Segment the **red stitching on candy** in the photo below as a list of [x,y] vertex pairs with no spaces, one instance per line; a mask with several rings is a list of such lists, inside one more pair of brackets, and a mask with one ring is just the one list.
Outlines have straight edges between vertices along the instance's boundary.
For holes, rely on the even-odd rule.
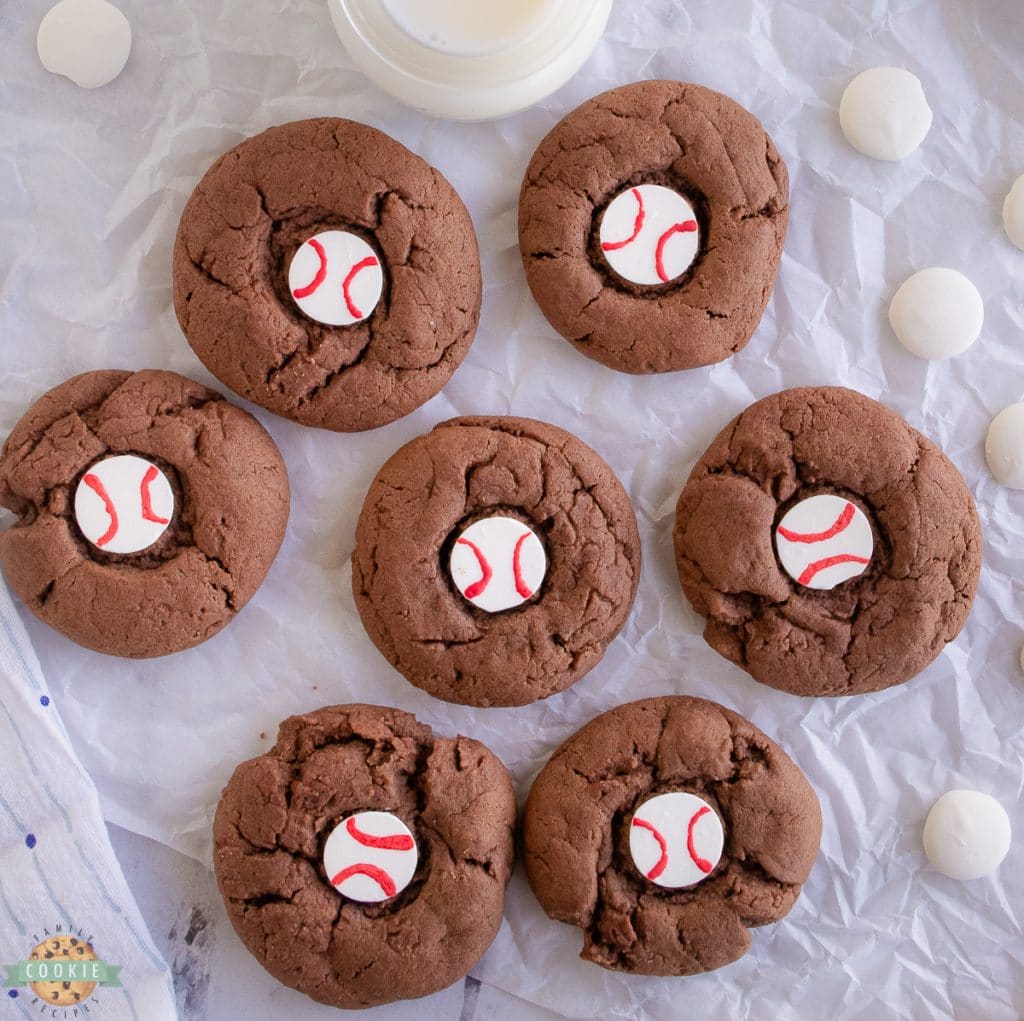
[[515,585],[517,593],[525,599],[531,597],[534,593],[526,583],[522,573],[520,559],[522,547],[525,541],[529,539],[531,534],[530,532],[524,532],[517,541],[514,551],[513,560],[513,566]]
[[399,834],[383,836],[373,835],[359,829],[355,817],[350,817],[346,823],[346,828],[350,836],[359,843],[365,846],[381,849],[399,851],[408,851],[413,849],[415,845],[413,838],[407,834]]
[[696,232],[698,228],[696,220],[688,220],[673,225],[660,236],[656,249],[656,270],[659,277],[664,283],[670,280],[664,265],[664,248],[671,237],[678,233],[689,233]]
[[157,477],[159,473],[155,466],[150,465],[143,479],[140,487],[143,519],[152,522],[160,524],[169,524],[169,519],[157,516],[153,511],[149,486]]
[[646,874],[646,878],[653,880],[657,879],[664,871],[667,866],[668,862],[667,844],[664,838],[656,828],[648,821],[634,817],[632,823],[633,826],[640,827],[645,829],[652,833],[660,848],[661,852],[660,858],[650,871]]
[[117,533],[119,525],[116,509],[102,482],[96,475],[89,473],[84,476],[83,480],[98,496],[103,502],[110,521],[108,531],[96,541],[96,546],[102,546],[109,542]]
[[697,822],[706,814],[711,810],[706,806],[702,806],[690,819],[687,832],[687,849],[691,858],[700,870],[706,874],[711,872],[713,866],[708,860],[701,857],[697,853],[694,841],[694,829]]
[[464,594],[466,598],[471,600],[477,597],[485,590],[493,575],[492,568],[480,549],[471,541],[471,540],[461,537],[457,539],[457,543],[468,546],[476,557],[482,573],[481,578],[465,589]]
[[335,875],[331,880],[332,886],[337,887],[353,876],[358,875],[365,875],[375,881],[387,897],[394,897],[397,891],[396,885],[387,872],[376,866],[366,863],[359,863],[347,867]]
[[623,241],[613,242],[603,242],[601,246],[603,251],[614,251],[625,247],[635,241],[642,229],[645,219],[645,210],[642,195],[638,188],[633,188],[632,193],[638,205],[638,210],[635,219],[633,232],[631,236]]
[[297,299],[305,298],[314,293],[325,280],[327,273],[327,256],[322,244],[317,239],[313,238],[307,242],[317,254],[320,261],[319,267],[313,279],[309,284],[294,291],[293,296]]
[[855,509],[853,503],[847,503],[843,510],[829,529],[818,533],[801,533],[791,531],[779,525],[778,532],[781,536],[791,542],[804,543],[814,543],[827,540],[839,534],[849,526],[854,517]]
[[343,295],[348,311],[357,320],[363,318],[363,314],[353,301],[350,292],[350,287],[356,275],[364,269],[379,265],[377,258],[371,255],[366,257],[352,267],[343,283]]
[[806,568],[797,580],[801,585],[807,585],[819,572],[831,567],[846,563],[855,563],[866,565],[871,561],[867,558],[851,554],[838,554],[812,563]]

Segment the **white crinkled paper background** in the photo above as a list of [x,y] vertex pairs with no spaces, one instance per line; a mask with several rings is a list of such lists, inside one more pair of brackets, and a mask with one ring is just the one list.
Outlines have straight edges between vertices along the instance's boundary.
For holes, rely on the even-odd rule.
[[[319,114],[355,117],[385,130],[441,168],[464,196],[480,235],[486,293],[480,331],[468,358],[444,393],[406,419],[366,435],[330,435],[255,411],[281,446],[292,474],[293,510],[287,541],[262,590],[229,629],[199,649],[154,662],[121,662],[81,650],[30,618],[31,634],[84,764],[97,781],[108,819],[207,860],[212,807],[234,764],[267,748],[283,716],[350,699],[399,705],[443,731],[482,738],[512,769],[521,798],[553,747],[598,712],[634,698],[678,691],[712,697],[747,716],[790,751],[820,794],[825,821],[822,853],[801,898],[785,922],[756,932],[750,954],[725,971],[682,981],[621,977],[578,961],[579,932],[545,919],[518,869],[500,936],[475,973],[484,980],[571,1017],[702,1017],[1009,1018],[1024,1015],[1024,821],[1021,817],[1024,685],[1018,660],[1024,629],[1020,567],[1024,528],[1024,494],[998,488],[984,467],[983,440],[990,417],[1024,395],[1024,257],[1002,235],[1000,203],[1024,164],[1024,13],[1018,0],[692,0],[619,0],[604,40],[579,76],[538,108],[495,124],[440,123],[399,106],[350,67],[321,0],[197,3],[118,0],[134,25],[134,49],[123,76],[99,92],[83,92],[39,67],[33,37],[48,0],[0,6],[0,428],[5,433],[39,394],[76,372],[109,367],[169,367],[212,383],[182,337],[171,309],[170,252],[178,217],[192,186],[220,152],[270,125]],[[676,580],[670,540],[675,501],[690,467],[721,426],[753,400],[786,386],[840,382],[883,400],[947,450],[976,496],[987,539],[981,589],[966,631],[924,674],[905,686],[846,700],[803,700],[759,685],[708,649]],[[601,664],[567,693],[526,709],[477,710],[448,706],[409,686],[377,653],[362,631],[349,590],[349,557],[361,498],[378,467],[397,447],[451,414],[508,412],[547,419],[576,433],[608,459],[630,492],[640,520],[645,561],[636,610]],[[623,376],[584,359],[553,334],[529,296],[516,247],[516,201],[521,174],[536,144],[562,115],[597,91],[650,76],[689,79],[726,92],[763,119],[791,170],[792,224],[775,297],[753,342],[727,364],[653,379]],[[843,142],[835,109],[853,73],[882,62],[906,66],[922,78],[936,121],[922,149],[900,165],[868,161]],[[898,346],[885,320],[889,297],[908,274],[929,264],[962,269],[987,302],[984,335],[967,353],[943,364],[921,362]],[[928,869],[919,845],[922,823],[933,798],[956,785],[992,792],[1012,815],[1018,841],[993,879],[958,884]],[[321,1015],[297,993],[285,1002],[296,1016]]]

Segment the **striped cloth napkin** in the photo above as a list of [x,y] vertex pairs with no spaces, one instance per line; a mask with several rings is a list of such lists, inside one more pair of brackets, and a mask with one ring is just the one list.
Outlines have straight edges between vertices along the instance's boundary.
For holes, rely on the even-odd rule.
[[0,1008],[7,1016],[168,1021],[177,1017],[170,971],[154,945],[113,852],[102,817],[95,786],[78,761],[60,717],[59,707],[47,692],[41,669],[4,583],[0,579],[0,981]]

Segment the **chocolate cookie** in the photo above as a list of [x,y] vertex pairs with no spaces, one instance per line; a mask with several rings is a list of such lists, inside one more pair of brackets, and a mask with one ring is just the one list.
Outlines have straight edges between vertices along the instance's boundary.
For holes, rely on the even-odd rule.
[[42,396],[13,429],[0,455],[0,503],[20,519],[0,535],[0,563],[13,590],[39,618],[80,645],[111,655],[142,658],[164,655],[200,644],[224,627],[257,591],[282,542],[290,504],[286,468],[272,439],[252,416],[203,386],[169,371],[97,371],[74,377]]
[[193,349],[210,371],[234,391],[276,413],[308,425],[343,431],[369,430],[407,414],[440,391],[468,351],[480,317],[481,283],[477,243],[470,217],[454,189],[440,173],[389,136],[365,125],[341,119],[324,118],[285,124],[248,139],[220,158],[203,177],[183,212],[173,253],[174,299],[178,320]]
[[613,368],[634,374],[679,370],[721,361],[745,346],[758,325],[775,282],[788,223],[788,177],[784,163],[758,120],[727,97],[696,85],[669,81],[647,81],[611,90],[588,101],[564,118],[541,143],[527,169],[520,197],[518,239],[532,295],[553,327],[582,353]]
[[778,921],[792,908],[817,856],[822,826],[818,800],[803,774],[775,743],[742,717],[710,701],[688,697],[662,697],[629,703],[597,717],[565,742],[541,771],[530,792],[524,816],[524,853],[530,885],[548,916],[584,929],[583,958],[612,970],[654,975],[688,975],[719,968],[741,957],[750,945],[750,928]]
[[370,488],[359,519],[352,562],[354,598],[367,633],[385,657],[413,684],[446,701],[479,706],[520,706],[564,690],[599,662],[606,646],[622,628],[635,598],[640,572],[640,546],[635,516],[626,493],[610,468],[592,449],[565,431],[537,421],[507,417],[454,418],[403,447],[383,466]]
[[675,546],[680,578],[689,601],[706,620],[704,636],[708,644],[763,683],[800,695],[841,695],[878,690],[907,680],[926,667],[962,629],[977,589],[981,564],[981,530],[973,500],[956,468],[937,447],[891,411],[863,395],[842,388],[814,387],[787,390],[755,403],[723,430],[693,469],[677,506]]
[[271,751],[239,765],[224,790],[214,821],[214,868],[232,925],[248,949],[275,978],[323,1003],[342,1008],[359,1008],[427,995],[463,977],[483,955],[499,929],[512,863],[516,804],[508,773],[500,761],[481,743],[465,738],[439,738],[407,712],[368,705],[330,707],[284,721]]

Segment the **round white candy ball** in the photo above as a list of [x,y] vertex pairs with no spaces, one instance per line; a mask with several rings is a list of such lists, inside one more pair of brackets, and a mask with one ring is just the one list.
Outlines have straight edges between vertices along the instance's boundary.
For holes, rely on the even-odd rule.
[[935,267],[919,271],[907,279],[896,292],[889,307],[890,323],[900,342],[915,355],[927,359],[943,359],[963,352],[979,337],[984,321],[984,305],[980,294],[974,284],[962,274],[952,269]]
[[123,12],[106,0],[60,0],[44,16],[37,33],[37,51],[43,66],[53,73],[64,75],[81,87],[91,89],[106,85],[120,74],[126,64],[131,48],[131,27]]
[[861,73],[845,89],[840,106],[840,122],[843,133],[852,146],[865,155],[881,160],[892,161],[903,159],[919,147],[929,131],[932,121],[932,113],[918,78],[904,69],[891,67],[876,67]]
[[986,438],[985,447],[986,459],[991,473],[998,483],[1011,489],[1024,489],[1024,401],[1007,407],[992,419]]
[[1003,209],[1003,220],[1006,233],[1013,244],[1024,251],[1024,175],[1020,175],[1014,183],[1004,202]]
[[931,863],[940,871],[951,878],[965,880],[981,878],[996,869],[1008,853],[1011,839],[1010,819],[1002,806],[988,794],[967,790],[951,790],[940,797],[930,811],[925,824],[923,836],[924,850]]

